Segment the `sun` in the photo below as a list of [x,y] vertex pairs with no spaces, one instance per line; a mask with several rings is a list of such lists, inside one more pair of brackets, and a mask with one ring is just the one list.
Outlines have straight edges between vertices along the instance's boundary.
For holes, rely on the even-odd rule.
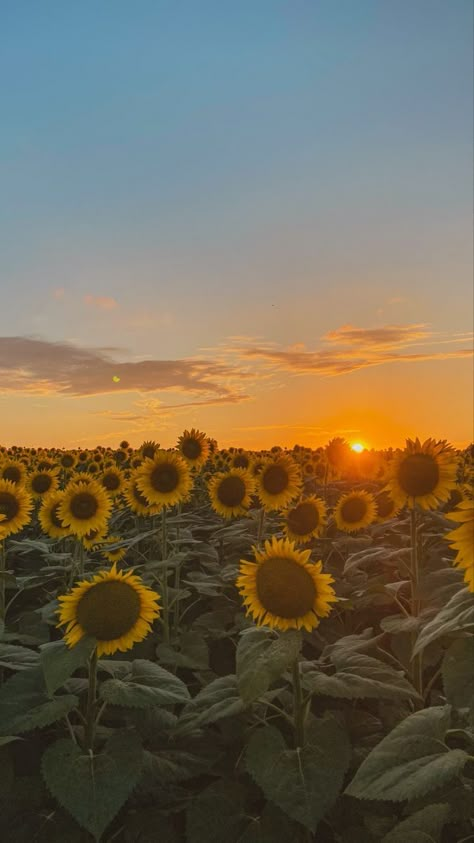
[[359,453],[363,452],[365,450],[365,446],[362,444],[357,442],[350,445],[353,452]]

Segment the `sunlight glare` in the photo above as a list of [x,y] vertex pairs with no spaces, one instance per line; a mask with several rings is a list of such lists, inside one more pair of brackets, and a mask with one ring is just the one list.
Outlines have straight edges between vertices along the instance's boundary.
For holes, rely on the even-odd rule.
[[360,443],[353,443],[351,446],[351,448],[354,452],[359,453],[360,453],[365,450],[365,446]]

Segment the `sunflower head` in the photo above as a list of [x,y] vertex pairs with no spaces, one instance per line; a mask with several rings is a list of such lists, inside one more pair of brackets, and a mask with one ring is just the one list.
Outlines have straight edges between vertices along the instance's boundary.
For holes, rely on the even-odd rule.
[[110,570],[100,572],[90,580],[82,580],[69,594],[58,597],[60,605],[58,627],[66,625],[65,640],[68,646],[72,647],[86,635],[97,640],[97,655],[111,655],[117,651],[124,652],[132,648],[134,644],[144,639],[151,630],[153,621],[159,616],[159,595],[144,585],[141,579],[130,570],[126,572],[117,572],[115,562]]
[[8,481],[16,485],[22,485],[25,483],[26,475],[25,465],[20,460],[10,459],[3,462],[0,467],[0,479]]
[[257,493],[264,509],[269,510],[277,510],[285,507],[299,494],[301,486],[301,472],[299,467],[293,459],[285,454],[269,458],[264,462],[257,476]]
[[209,479],[208,490],[212,508],[225,518],[229,518],[246,514],[250,505],[252,495],[254,491],[254,480],[249,472],[243,469],[234,468],[229,471],[215,474]]
[[379,523],[393,518],[398,513],[400,508],[386,490],[382,490],[375,498],[376,510],[376,518]]
[[178,440],[177,448],[184,460],[191,466],[202,466],[206,461],[209,454],[209,444],[206,435],[200,431],[193,428],[189,431],[185,430]]
[[83,537],[92,530],[104,530],[111,512],[112,502],[104,489],[97,481],[87,478],[87,482],[70,482],[66,488],[64,496],[58,509],[58,516],[65,526],[70,528],[70,531],[79,537]]
[[118,468],[112,467],[103,471],[99,479],[99,481],[106,491],[111,497],[116,497],[122,491],[124,482],[123,474]]
[[474,500],[467,499],[461,502],[455,511],[448,513],[446,517],[454,522],[458,522],[459,526],[445,535],[445,539],[450,542],[450,547],[456,551],[456,555],[454,561],[454,565],[460,568],[464,571],[464,580],[470,592],[474,594]]
[[100,551],[104,558],[113,563],[121,561],[125,558],[127,551],[126,547],[120,547],[108,549],[109,545],[119,544],[121,541],[120,537],[114,536],[110,536],[100,542]]
[[327,462],[332,468],[338,471],[342,471],[346,465],[350,462],[351,456],[350,446],[344,438],[340,437],[336,437],[330,440],[325,449],[325,454]]
[[178,453],[170,451],[160,450],[156,452],[153,460],[147,459],[136,471],[136,481],[138,488],[149,503],[160,507],[174,505],[186,499],[192,487],[192,478],[187,463]]
[[159,444],[152,440],[145,440],[142,444],[140,448],[140,452],[142,459],[148,458],[149,459],[153,459],[157,450],[161,447]]
[[290,629],[305,629],[309,631],[318,626],[320,617],[325,617],[331,612],[331,603],[336,602],[337,598],[331,586],[333,579],[330,575],[322,573],[322,562],[313,564],[309,561],[310,551],[300,551],[290,540],[274,538],[267,540],[262,551],[254,548],[255,562],[240,561],[240,575],[237,579],[237,586],[241,594],[247,611],[258,625],[266,625],[284,631]]
[[30,474],[27,481],[27,488],[34,498],[40,499],[57,489],[59,481],[58,480],[58,472],[57,468],[52,470],[37,470]]
[[65,527],[59,517],[58,512],[61,503],[64,497],[64,491],[56,490],[43,497],[38,517],[41,526],[44,533],[52,538],[63,538],[71,533],[69,528]]
[[296,543],[303,543],[310,540],[313,537],[320,535],[326,523],[326,506],[323,500],[315,496],[311,496],[304,499],[288,508],[284,514],[284,529],[287,537]]
[[387,489],[397,504],[401,507],[405,505],[412,507],[417,503],[424,509],[433,509],[437,507],[440,501],[446,501],[456,484],[457,461],[454,450],[444,441],[435,442],[431,439],[426,440],[422,445],[418,438],[414,441],[407,439],[406,448],[398,454],[392,462]]
[[20,486],[8,480],[0,479],[0,516],[3,516],[0,522],[0,540],[10,535],[19,531],[29,523],[33,506],[33,501],[31,496],[24,487]]
[[374,521],[376,513],[376,505],[373,495],[362,490],[347,493],[341,497],[336,506],[334,513],[335,522],[337,527],[345,532],[355,532],[369,525]]

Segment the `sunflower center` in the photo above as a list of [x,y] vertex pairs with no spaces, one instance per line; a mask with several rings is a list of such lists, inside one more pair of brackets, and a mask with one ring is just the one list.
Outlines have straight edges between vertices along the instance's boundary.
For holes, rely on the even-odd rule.
[[411,497],[418,497],[432,493],[438,484],[439,478],[439,469],[437,463],[430,454],[416,453],[405,457],[399,467],[398,476],[399,482],[404,492]]
[[288,475],[285,469],[278,465],[272,465],[266,469],[262,477],[262,483],[266,492],[275,495],[279,494],[287,488],[289,480]]
[[259,599],[263,607],[274,615],[288,619],[301,617],[308,613],[313,607],[316,594],[316,588],[311,574],[302,566],[290,559],[286,558],[272,557],[258,565],[256,576],[256,586]]
[[341,515],[344,521],[348,523],[356,523],[361,520],[365,516],[367,509],[366,503],[363,499],[354,497],[349,499],[342,504],[341,509]]
[[173,491],[179,485],[179,474],[175,466],[171,464],[157,465],[152,472],[150,478],[151,485],[157,492],[165,493]]
[[196,459],[200,456],[202,452],[202,448],[201,443],[197,440],[193,438],[188,438],[190,439],[185,439],[182,443],[181,448],[183,455],[189,459]]
[[20,507],[19,503],[15,496],[7,492],[0,492],[0,515],[4,515],[6,519],[1,522],[10,521],[18,514]]
[[58,516],[58,511],[60,504],[56,503],[50,510],[50,519],[53,525],[57,528],[63,529],[64,525]]
[[14,483],[19,483],[21,479],[21,471],[15,466],[7,466],[3,472],[3,479],[8,480]]
[[133,587],[123,581],[117,580],[107,580],[94,585],[85,592],[77,606],[77,621],[87,634],[103,641],[113,640],[121,637],[131,631],[140,615],[141,603],[139,596]]
[[244,454],[238,454],[238,455],[234,457],[233,464],[235,467],[240,468],[248,468],[249,464],[249,458]]
[[394,502],[390,496],[387,492],[382,492],[376,497],[377,512],[380,517],[386,517],[392,513],[394,508]]
[[51,487],[52,483],[52,479],[50,475],[46,474],[38,474],[32,478],[32,488],[34,492],[41,494],[46,492]]
[[305,535],[313,531],[319,525],[319,513],[316,507],[311,502],[303,502],[288,513],[287,522],[289,528],[295,535]]
[[98,509],[98,503],[94,495],[86,491],[75,494],[70,503],[70,511],[75,518],[81,520],[86,520],[94,517]]
[[217,497],[222,504],[226,506],[232,507],[240,505],[245,497],[246,493],[246,487],[242,478],[234,476],[230,476],[223,479],[219,484],[217,491]]
[[113,473],[103,475],[102,482],[105,488],[110,491],[113,491],[119,488],[120,480],[119,476]]
[[70,455],[65,454],[61,459],[61,465],[65,468],[69,468],[73,466],[74,464],[74,458]]
[[155,453],[155,449],[153,445],[148,445],[143,447],[142,451],[143,457],[153,459]]

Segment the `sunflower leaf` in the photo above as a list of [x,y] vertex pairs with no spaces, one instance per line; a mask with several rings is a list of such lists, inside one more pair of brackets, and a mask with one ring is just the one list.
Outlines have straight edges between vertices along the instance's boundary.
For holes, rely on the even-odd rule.
[[190,698],[189,692],[185,684],[176,676],[153,662],[143,659],[139,659],[132,661],[130,673],[120,679],[114,679],[106,680],[101,686],[99,694],[102,699],[111,704],[134,708],[145,708],[149,706],[182,704],[188,702]]
[[69,739],[61,739],[49,746],[42,758],[41,768],[43,777],[51,793],[63,808],[67,810],[82,827],[91,833],[95,840],[99,841],[104,831],[116,815],[138,782],[142,766],[142,750],[140,741],[135,732],[118,732],[108,740],[103,750],[97,754],[86,754],[79,746]]
[[323,719],[315,719],[308,728],[305,746],[289,750],[280,732],[275,727],[267,726],[254,732],[246,751],[246,765],[249,772],[269,800],[274,803],[293,819],[299,822],[314,833],[318,824],[336,800],[342,786],[345,773],[350,762],[350,744],[346,734],[336,720],[330,716]]
[[78,698],[73,695],[66,695],[50,698],[48,697],[41,667],[33,667],[18,672],[0,687],[0,734],[6,736],[29,731],[46,726],[60,719],[78,704]]
[[423,629],[420,633],[413,649],[413,655],[420,653],[428,644],[444,635],[466,629],[470,629],[474,628],[474,596],[467,588],[463,588],[453,595],[449,601],[438,613]]
[[450,705],[420,710],[409,716],[400,723],[374,748],[363,762],[344,793],[357,798],[372,800],[407,801],[423,796],[433,790],[443,786],[460,774],[468,758],[467,753],[459,749],[450,750],[444,742],[444,737],[450,722]]
[[50,642],[40,646],[40,660],[48,693],[50,696],[69,679],[77,668],[85,666],[96,643],[95,639],[84,637],[73,647],[69,648],[63,640]]
[[235,675],[231,674],[224,677],[220,677],[214,680],[201,690],[194,699],[187,703],[181,715],[177,729],[178,733],[194,730],[224,718],[240,714],[244,710],[245,705],[239,693],[237,685],[237,679]]
[[238,685],[240,694],[245,702],[250,702],[265,693],[273,681],[277,680],[298,656],[301,646],[301,638],[300,633],[291,631],[276,636],[267,630],[258,627],[247,630],[241,634],[236,653],[236,668]]
[[398,671],[384,662],[363,653],[354,652],[340,653],[335,652],[332,657],[333,663],[336,667],[336,673],[328,675],[317,669],[310,670],[304,674],[303,681],[305,687],[312,693],[338,698],[352,699],[363,698],[396,699],[407,699],[419,697],[416,691],[404,676],[402,671]]
[[455,640],[444,655],[442,666],[443,685],[448,702],[458,708],[469,707],[474,699],[474,636]]
[[0,667],[7,667],[12,670],[23,670],[37,665],[39,660],[39,656],[37,652],[28,648],[16,645],[5,643],[0,643]]
[[450,806],[447,804],[432,804],[418,811],[400,822],[387,834],[383,838],[382,843],[439,843],[442,830],[448,819],[450,812]]

